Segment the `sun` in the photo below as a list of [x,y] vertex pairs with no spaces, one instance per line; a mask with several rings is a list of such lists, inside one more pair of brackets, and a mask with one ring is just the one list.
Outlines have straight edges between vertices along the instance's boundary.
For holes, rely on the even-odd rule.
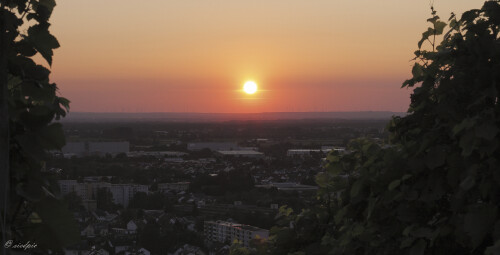
[[257,90],[257,84],[253,81],[249,81],[245,82],[245,83],[243,87],[243,91],[248,94],[254,94]]

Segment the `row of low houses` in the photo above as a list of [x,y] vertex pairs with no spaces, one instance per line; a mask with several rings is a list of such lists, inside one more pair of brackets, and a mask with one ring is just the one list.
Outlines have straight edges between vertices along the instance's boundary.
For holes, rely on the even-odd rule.
[[[138,245],[139,237],[149,223],[158,224],[160,228],[172,225],[182,224],[187,230],[195,232],[195,222],[194,218],[186,217],[179,217],[172,214],[168,214],[161,210],[142,210],[143,214],[127,221],[123,221],[122,214],[123,210],[119,210],[115,213],[111,213],[101,210],[97,210],[93,212],[80,211],[73,214],[80,226],[80,230],[81,242],[65,248],[65,254],[85,255],[96,254],[150,254],[148,250]],[[191,254],[206,255],[201,248],[187,244],[182,244],[175,252],[170,254],[184,255]]]
[[159,183],[158,186],[158,191],[161,191],[159,192],[164,193],[170,191],[187,191],[189,188],[190,182],[178,182],[176,183]]

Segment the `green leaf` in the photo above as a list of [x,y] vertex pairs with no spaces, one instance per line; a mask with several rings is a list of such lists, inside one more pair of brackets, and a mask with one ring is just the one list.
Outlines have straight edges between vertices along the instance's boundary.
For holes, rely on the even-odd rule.
[[22,81],[22,79],[20,77],[16,76],[9,75],[8,82],[8,89],[11,90],[18,86]]
[[496,255],[500,254],[500,240],[497,240],[493,246],[487,247],[486,252],[485,250],[485,255]]
[[364,181],[362,180],[357,180],[352,186],[351,191],[350,189],[350,194],[351,198],[354,198],[358,196],[361,192],[364,186]]
[[421,227],[417,229],[416,229],[411,232],[411,235],[418,238],[423,238],[430,239],[430,238],[432,235],[432,230],[429,228]]
[[366,208],[367,214],[367,221],[371,216],[373,211],[378,200],[378,198],[372,197],[369,200],[367,210]]
[[410,179],[413,175],[411,174],[406,174],[400,179],[403,181]]
[[326,188],[330,183],[330,179],[328,177],[327,173],[321,172],[323,173],[318,173],[315,177],[315,181],[318,186],[322,188]]
[[446,23],[441,21],[437,21],[434,25],[434,30],[436,35],[440,35],[444,32],[443,31],[447,24]]
[[368,154],[366,155],[371,155],[375,154],[378,150],[379,149],[377,145],[373,143],[368,143],[364,145],[363,145],[362,149],[363,153]]
[[449,26],[450,28],[454,28],[459,25],[459,24],[456,19],[451,19],[453,20],[450,20]]
[[437,146],[431,148],[425,157],[425,163],[428,168],[433,169],[443,165],[445,163],[447,154],[445,148],[441,146]]
[[475,137],[476,139],[475,132],[474,132],[469,131],[463,135],[460,139],[459,144],[462,149],[462,155],[465,156],[469,156],[472,152],[475,146]]
[[30,133],[26,134],[19,134],[12,139],[21,146],[23,156],[34,159],[38,161],[42,161],[44,154],[45,156],[44,149],[39,144],[35,142],[37,137],[32,134],[33,133]]
[[403,249],[411,246],[414,242],[416,238],[410,237],[406,237],[408,238],[404,238],[400,245],[400,248]]
[[392,191],[393,190],[398,187],[401,183],[401,180],[399,179],[397,180],[395,180],[390,183],[388,187],[388,190]]
[[338,162],[340,160],[340,156],[336,155],[333,153],[329,153],[326,158],[329,162]]
[[341,223],[344,218],[344,217],[347,213],[348,209],[347,205],[346,207],[344,207],[338,211],[334,217],[335,223],[337,224]]
[[24,39],[21,40],[15,43],[15,46],[14,46],[18,53],[28,57],[30,57],[36,54],[37,52],[33,47],[33,45],[26,40]]
[[54,100],[55,92],[55,86],[52,86],[48,84],[43,85],[39,82],[33,81],[26,81],[20,84],[22,91],[23,95],[29,97],[34,100],[37,101],[41,101],[49,103],[53,101]]
[[30,13],[26,15],[27,20],[30,21],[34,19],[36,20],[38,16],[37,17],[36,13]]
[[410,190],[406,195],[406,200],[411,201],[415,200],[417,199],[419,194],[418,193],[416,190]]
[[351,232],[352,236],[358,236],[362,234],[364,232],[365,228],[360,224],[356,224],[356,225],[352,230]]
[[462,130],[466,130],[469,129],[475,125],[477,121],[475,119],[471,118],[466,118],[459,124],[454,127],[453,128],[453,134],[456,135],[462,131]]
[[422,77],[424,73],[423,68],[423,66],[417,63],[415,63],[412,69],[412,71],[413,79],[417,79],[417,80]]
[[403,231],[403,233],[402,231],[403,236],[409,236],[409,235],[411,232],[415,227],[415,225],[409,225],[411,226],[407,226]]
[[470,209],[470,211],[465,215],[464,220],[464,229],[471,239],[470,239],[474,248],[478,247],[483,241],[493,227],[497,216],[497,207],[487,204],[483,204],[476,207]]
[[60,150],[65,144],[65,138],[61,123],[53,123],[43,128],[39,131],[39,135],[41,143],[46,149],[51,150]]
[[425,254],[425,250],[427,245],[426,241],[422,239],[419,239],[417,243],[414,245],[412,247],[409,251],[409,254],[412,255],[421,255]]
[[439,16],[435,15],[437,16],[433,16],[432,18],[427,19],[427,21],[433,24],[434,24],[439,20]]
[[16,193],[21,196],[25,198],[29,201],[39,201],[43,198],[44,194],[42,187],[42,183],[38,180],[33,178],[34,179],[30,179],[26,181],[28,182],[19,183],[16,187]]
[[337,162],[330,162],[327,166],[326,168],[329,173],[335,175],[337,175],[341,173],[343,169],[341,164]]
[[482,124],[484,125],[477,126],[475,129],[476,136],[487,140],[493,140],[496,136],[498,134],[499,130],[495,125],[489,124]]
[[70,100],[67,99],[63,97],[58,97],[59,104],[60,104],[67,110],[65,111],[69,111],[70,108],[69,103],[70,105]]
[[404,82],[403,83],[401,87],[402,88],[406,87],[410,87],[414,86],[416,82],[415,81],[414,79],[409,79]]
[[420,49],[422,45],[422,43],[426,40],[433,34],[433,30],[432,28],[428,28],[428,30],[423,33],[422,34],[422,38],[418,43],[418,48]]
[[42,219],[40,217],[36,212],[32,212],[28,218],[28,221],[31,223],[33,223],[37,224],[42,223]]
[[473,176],[469,175],[460,183],[460,187],[464,190],[466,191],[472,188],[475,184],[475,178]]
[[56,5],[56,4],[55,0],[40,0],[39,3],[39,5],[45,6],[49,11],[51,14],[53,10]]
[[[22,20],[17,17],[15,13],[4,10],[3,5],[2,6],[1,13],[2,21],[6,25],[2,28],[5,29],[8,31],[16,31],[18,27],[18,26],[22,25]],[[5,31],[2,32],[5,33]],[[3,33],[2,36],[4,35]]]
[[291,215],[293,213],[293,209],[288,207],[285,205],[286,206],[281,206],[279,209],[279,214],[282,215],[287,216],[287,217]]
[[29,41],[34,47],[44,58],[51,66],[52,63],[53,49],[60,47],[59,43],[55,37],[48,31],[48,26],[36,25],[29,28],[28,31],[27,41]]
[[478,14],[479,10],[477,9],[472,9],[463,13],[460,19],[461,20],[468,23],[472,22],[472,21],[478,17]]
[[34,212],[38,215],[42,222],[38,224],[33,224],[34,228],[28,234],[28,239],[35,240],[44,248],[58,249],[78,242],[80,238],[78,225],[71,214],[63,203],[53,198],[47,197],[47,198],[36,203]]

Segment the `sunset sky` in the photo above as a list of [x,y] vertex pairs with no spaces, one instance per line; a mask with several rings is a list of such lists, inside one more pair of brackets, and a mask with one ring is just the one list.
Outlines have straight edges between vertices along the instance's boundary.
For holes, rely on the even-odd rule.
[[[62,48],[56,49],[51,79],[59,85],[61,95],[72,100],[71,111],[83,112],[233,112],[344,111],[407,111],[410,90],[400,88],[401,83],[410,76],[411,58],[423,31],[427,28],[426,19],[430,17],[429,1],[401,0],[359,0],[355,1],[323,0],[202,0],[154,0],[142,1],[120,0],[94,0],[78,1],[59,0],[51,20],[51,31],[59,40]],[[482,7],[483,0],[434,0],[434,7],[445,21],[452,11],[459,14],[468,9]],[[258,83],[259,90],[250,96],[242,92],[242,86],[248,79]]]

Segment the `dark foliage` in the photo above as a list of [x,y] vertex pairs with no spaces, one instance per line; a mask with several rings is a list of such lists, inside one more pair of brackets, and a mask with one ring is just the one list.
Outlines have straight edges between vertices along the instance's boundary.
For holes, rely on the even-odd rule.
[[57,86],[49,80],[50,71],[45,67],[35,62],[32,57],[38,53],[51,65],[53,50],[59,47],[58,41],[49,31],[49,19],[56,4],[54,0],[11,0],[0,2],[0,36],[2,43],[0,86],[8,91],[6,97],[0,99],[2,108],[7,107],[8,111],[6,120],[2,118],[1,137],[8,135],[8,143],[0,145],[9,152],[2,151],[0,160],[2,164],[8,161],[10,166],[8,169],[1,169],[2,173],[8,172],[10,177],[2,178],[2,181],[10,183],[10,188],[2,186],[4,192],[9,195],[9,203],[2,215],[10,225],[2,225],[3,237],[26,243],[26,241],[37,242],[37,248],[32,252],[58,251],[64,246],[79,240],[78,228],[65,204],[55,198],[57,189],[50,185],[50,176],[44,170],[44,161],[47,151],[61,149],[65,142],[61,124],[52,122],[64,117],[69,107],[69,101],[57,95]]
[[[412,78],[403,83],[403,87],[414,87],[407,116],[394,118],[388,127],[391,134],[390,145],[380,145],[370,140],[360,139],[352,141],[349,147],[350,153],[346,155],[330,154],[325,172],[317,176],[317,182],[321,188],[318,194],[320,205],[297,214],[282,207],[280,227],[274,228],[270,248],[271,254],[312,254],[316,253],[343,254],[500,254],[500,170],[499,156],[500,106],[499,98],[500,86],[500,2],[488,0],[481,9],[466,11],[459,20],[453,14],[449,20],[449,30],[443,35],[446,24],[432,11],[431,26],[423,35],[415,55]],[[436,43],[437,35],[443,37],[441,44]]]

